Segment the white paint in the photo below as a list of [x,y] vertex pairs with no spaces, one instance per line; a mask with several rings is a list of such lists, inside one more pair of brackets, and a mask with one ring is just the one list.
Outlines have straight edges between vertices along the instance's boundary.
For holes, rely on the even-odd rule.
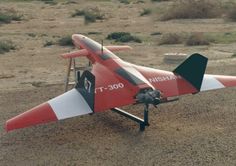
[[51,106],[56,115],[58,120],[69,118],[82,115],[88,114],[93,112],[83,97],[76,89],[73,89],[69,91],[47,102],[51,105]]
[[201,90],[199,91],[204,91],[223,88],[226,87],[219,81],[215,78],[213,77],[215,76],[205,74],[203,80],[201,87]]

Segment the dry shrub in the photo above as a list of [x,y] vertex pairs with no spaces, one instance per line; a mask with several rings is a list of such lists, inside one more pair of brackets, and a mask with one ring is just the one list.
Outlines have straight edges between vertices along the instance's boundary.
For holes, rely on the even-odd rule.
[[150,9],[144,8],[146,9],[142,9],[144,10],[140,13],[140,16],[150,15],[152,12],[152,10]]
[[81,10],[77,10],[70,16],[74,17],[79,16],[84,16],[85,24],[89,23],[96,22],[96,20],[101,20],[105,19],[105,14],[97,7],[90,7],[92,8],[88,8]]
[[226,15],[228,19],[232,21],[236,21],[236,4],[232,4],[232,7],[231,5],[226,14]]
[[159,2],[168,1],[170,0],[150,0],[153,2]]
[[115,40],[117,42],[133,42],[131,41],[138,43],[142,43],[142,40],[136,36],[131,35],[129,32],[112,32],[114,33],[110,33],[107,37],[107,39],[111,40]]
[[163,21],[174,19],[197,19],[210,18],[214,18],[220,16],[222,12],[221,13],[220,6],[221,8],[220,2],[217,1],[219,0],[179,0],[175,2],[174,2],[172,6],[169,9],[161,18],[162,22]]
[[209,45],[210,43],[208,39],[202,34],[204,33],[194,33],[190,35],[187,40],[186,43],[187,46],[192,46],[205,45]]
[[3,23],[11,23],[11,21],[21,21],[23,17],[24,16],[20,14],[13,8],[6,9],[2,8],[0,10],[0,24]]
[[13,45],[12,41],[8,41],[10,40],[6,41],[0,41],[0,54],[3,54],[12,50],[15,50],[16,48],[14,44]]
[[74,46],[71,36],[72,35],[69,35],[65,36],[58,40],[58,44],[61,46]]
[[167,33],[169,34],[164,34],[161,39],[159,43],[159,45],[170,44],[181,44],[183,40],[181,36],[175,33]]

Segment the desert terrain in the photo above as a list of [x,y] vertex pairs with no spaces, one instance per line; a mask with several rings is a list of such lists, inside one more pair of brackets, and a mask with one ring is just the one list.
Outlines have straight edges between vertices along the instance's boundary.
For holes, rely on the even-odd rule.
[[[23,15],[23,19],[6,24],[0,23],[0,40],[10,40],[15,45],[15,49],[0,55],[0,165],[109,165],[197,165],[232,166],[236,165],[236,88],[231,88],[184,96],[176,102],[159,105],[157,109],[151,107],[150,114],[150,126],[146,128],[145,132],[139,132],[139,125],[113,112],[108,111],[90,116],[77,117],[58,122],[27,128],[6,133],[4,129],[5,121],[25,111],[64,92],[64,82],[67,62],[59,56],[76,48],[54,44],[46,46],[46,42],[56,43],[60,38],[77,33],[85,34],[89,37],[98,41],[104,40],[104,45],[123,44],[106,39],[107,35],[113,32],[128,32],[142,39],[142,43],[129,42],[124,44],[132,46],[133,50],[116,54],[128,62],[166,70],[173,70],[179,64],[168,64],[163,61],[165,53],[175,52],[189,54],[197,52],[209,57],[207,73],[236,76],[236,58],[232,56],[236,53],[236,41],[212,43],[208,45],[194,46],[187,46],[183,44],[172,44],[158,45],[159,41],[164,34],[173,33],[183,33],[236,34],[236,22],[226,21],[223,17],[206,19],[175,19],[161,22],[158,18],[160,14],[172,2],[133,1],[127,4],[117,0],[77,0],[71,1],[59,0],[54,4],[48,4],[41,1],[14,1],[0,0],[0,9],[14,10]],[[104,19],[85,25],[83,16],[71,17],[76,9],[86,9],[96,7],[104,13]],[[124,109],[136,115],[142,115],[143,106],[126,106]],[[151,14],[140,16],[141,11],[148,8],[152,10]],[[84,58],[77,61],[81,65],[87,62]],[[160,13],[155,11],[160,8]]]

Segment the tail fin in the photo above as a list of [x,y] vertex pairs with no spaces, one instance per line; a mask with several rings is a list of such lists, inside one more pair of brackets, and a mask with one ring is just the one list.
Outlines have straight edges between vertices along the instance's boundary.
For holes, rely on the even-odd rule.
[[79,81],[78,79],[76,86],[75,87],[80,93],[88,104],[92,111],[93,110],[94,112],[94,108],[95,92],[95,76],[90,72],[86,70],[86,72],[85,70],[80,78],[78,77]]
[[199,91],[200,91],[203,79],[207,64],[208,60],[207,58],[197,53],[196,53],[192,55],[176,68],[173,72],[181,76],[190,83]]

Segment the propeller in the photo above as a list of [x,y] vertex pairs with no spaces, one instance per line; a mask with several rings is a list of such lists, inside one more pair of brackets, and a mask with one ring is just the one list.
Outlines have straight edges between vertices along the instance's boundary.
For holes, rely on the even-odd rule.
[[156,109],[157,107],[157,105],[160,104],[161,100],[160,97],[161,99],[161,92],[158,90],[148,89],[144,89],[146,90],[143,90],[136,95],[136,98],[137,102],[142,103],[144,103],[147,109],[149,105],[152,104]]

